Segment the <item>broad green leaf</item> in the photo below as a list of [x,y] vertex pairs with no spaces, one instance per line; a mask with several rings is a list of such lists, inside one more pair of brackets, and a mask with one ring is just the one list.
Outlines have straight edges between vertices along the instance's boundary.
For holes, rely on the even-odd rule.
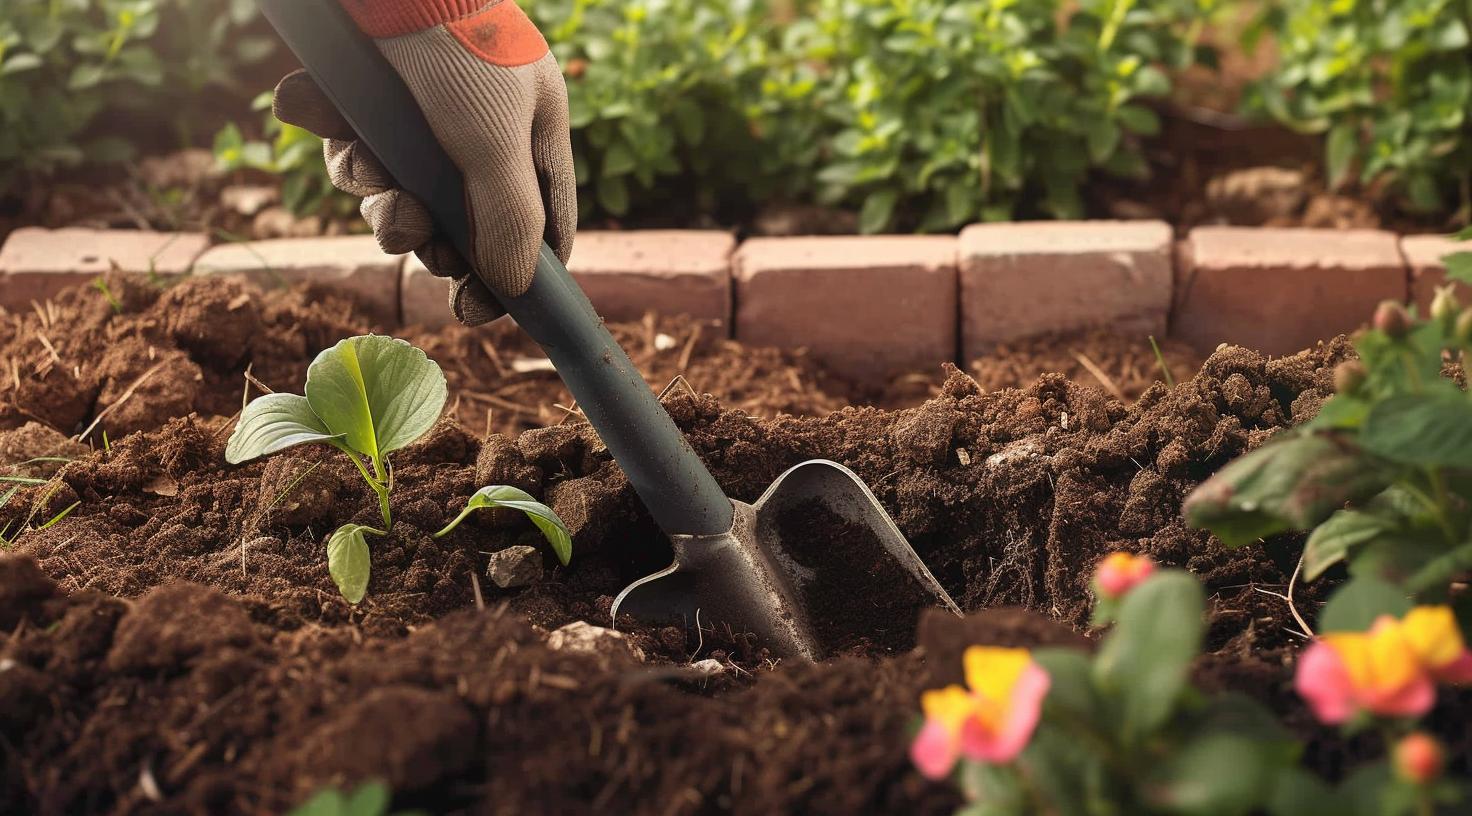
[[1191,816],[1233,816],[1250,812],[1271,798],[1274,780],[1273,756],[1267,746],[1239,735],[1207,733],[1176,749],[1156,775],[1156,784],[1152,786],[1155,803],[1171,812]]
[[1318,634],[1337,632],[1354,632],[1368,630],[1377,618],[1383,615],[1401,616],[1410,610],[1412,605],[1405,592],[1392,584],[1373,578],[1357,577],[1342,585],[1331,597],[1320,612],[1318,623]]
[[890,224],[894,210],[898,202],[898,191],[892,188],[878,191],[869,195],[866,199],[860,215],[860,231],[866,234],[878,233],[884,231]]
[[1065,715],[1065,719],[1076,719],[1092,723],[1099,707],[1097,696],[1091,681],[1091,660],[1089,655],[1076,649],[1046,648],[1036,650],[1033,654],[1034,659],[1050,676],[1050,687],[1044,702],[1045,710]]
[[362,525],[349,523],[343,526],[333,533],[327,544],[329,573],[345,599],[352,604],[357,604],[365,597],[370,578],[370,552],[365,537],[366,533],[382,534],[377,529]]
[[1265,808],[1271,816],[1342,816],[1349,812],[1337,791],[1331,785],[1308,772],[1297,768],[1288,767],[1279,771]]
[[300,444],[332,442],[340,438],[341,434],[334,434],[313,411],[305,397],[292,394],[268,394],[255,399],[246,406],[236,427],[228,441],[225,455],[228,463],[237,464],[274,453]]
[[1472,403],[1466,395],[1452,388],[1427,394],[1406,394],[1385,399],[1371,408],[1360,435],[1361,442],[1365,449],[1389,460],[1422,466],[1472,467]]
[[1346,180],[1353,161],[1359,149],[1359,133],[1353,123],[1343,123],[1330,130],[1327,140],[1326,153],[1328,180],[1331,188],[1336,188]]
[[1312,531],[1305,546],[1303,576],[1305,581],[1313,581],[1331,566],[1343,560],[1352,548],[1373,540],[1396,526],[1394,522],[1373,513],[1354,510],[1340,510]]
[[544,535],[561,563],[565,565],[569,563],[572,552],[571,536],[565,523],[546,505],[536,501],[535,497],[517,488],[505,485],[496,485],[480,489],[469,499],[461,516],[476,509],[503,507],[522,511]]
[[1457,252],[1444,257],[1443,262],[1446,268],[1447,279],[1472,284],[1472,252]]
[[1203,621],[1204,597],[1198,581],[1178,569],[1159,573],[1129,592],[1123,600],[1115,627],[1106,638],[1094,663],[1094,682],[1108,700],[1117,700],[1121,733],[1131,742],[1142,740],[1153,734],[1166,722],[1187,685],[1191,663],[1200,650],[1205,628]]
[[597,185],[597,199],[599,204],[612,215],[625,215],[630,207],[629,190],[624,176],[606,177],[599,178]]
[[429,430],[438,418],[448,395],[446,381],[440,368],[421,351],[405,341],[383,336],[370,335],[348,338],[319,354],[308,370],[305,392],[311,407],[333,433],[340,434],[350,448],[376,460],[407,445]]
[[1397,470],[1382,459],[1357,449],[1348,435],[1329,432],[1291,432],[1271,440],[1262,447],[1228,464],[1195,490],[1185,501],[1184,513],[1191,526],[1208,528],[1230,547],[1241,546],[1280,532],[1311,529],[1349,502],[1365,499],[1383,490],[1395,477]]

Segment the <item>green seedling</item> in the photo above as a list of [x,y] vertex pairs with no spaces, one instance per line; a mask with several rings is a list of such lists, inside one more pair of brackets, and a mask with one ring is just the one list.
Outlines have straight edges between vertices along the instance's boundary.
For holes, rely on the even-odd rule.
[[[342,525],[327,542],[329,572],[346,600],[356,604],[366,595],[371,570],[367,536],[387,536],[393,525],[390,500],[394,479],[390,455],[424,435],[438,419],[447,397],[447,385],[440,367],[408,342],[388,337],[370,335],[348,338],[319,354],[309,367],[303,395],[269,393],[247,404],[227,445],[226,460],[235,465],[302,444],[328,444],[346,454],[378,499],[382,528],[353,523]],[[482,507],[509,506],[527,513],[547,536],[562,564],[570,561],[570,539],[566,527],[549,508],[516,489],[493,485],[475,494],[461,514],[437,535],[447,535],[469,512]]]
[[[386,816],[390,814],[391,793],[387,785],[379,781],[364,782],[349,793],[333,787],[321,789],[308,800],[291,811],[287,816]],[[420,811],[397,811],[394,816],[415,816]]]
[[1165,384],[1171,388],[1175,388],[1175,381],[1170,369],[1165,359],[1162,351],[1155,337],[1151,335],[1149,340],[1158,365],[1161,369]]

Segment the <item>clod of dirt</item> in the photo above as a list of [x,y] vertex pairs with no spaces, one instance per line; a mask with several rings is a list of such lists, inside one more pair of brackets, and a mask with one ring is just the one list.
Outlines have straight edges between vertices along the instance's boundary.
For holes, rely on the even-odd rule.
[[31,421],[14,430],[0,431],[0,473],[22,477],[50,479],[68,460],[87,455],[91,449],[46,425]]
[[204,379],[203,370],[184,353],[175,349],[160,349],[139,338],[126,338],[110,349],[98,364],[103,386],[98,398],[99,410],[107,412],[101,424],[113,439],[134,431],[155,428],[161,417],[183,416],[191,412]]
[[1212,212],[1227,223],[1248,226],[1258,226],[1266,224],[1289,224],[1301,209],[1307,195],[1306,175],[1300,170],[1271,166],[1262,166],[1235,170],[1213,178],[1206,185],[1206,204]]
[[[1166,377],[1148,337],[1137,335],[1122,335],[1103,328],[1083,331],[1044,335],[1001,345],[989,355],[972,362],[970,371],[981,387],[988,391],[1010,388],[1026,388],[1045,374],[1058,373],[1077,383],[1098,388],[1113,397],[1127,402],[1136,399],[1149,388]],[[1200,367],[1203,357],[1185,344],[1165,338],[1157,338],[1165,366],[1175,381],[1182,382],[1190,379]]]
[[1070,648],[1088,651],[1092,649],[1092,643],[1073,629],[1032,611],[1014,607],[997,607],[974,612],[959,618],[944,610],[928,609],[921,617],[916,640],[925,658],[925,670],[928,677],[927,687],[937,688],[953,684],[965,684],[963,655],[970,646],[981,645],[1020,648]]
[[905,454],[916,464],[940,465],[944,462],[949,451],[953,431],[960,418],[959,414],[943,402],[933,400],[923,408],[907,412],[895,425],[893,435],[895,448]]
[[27,557],[0,554],[0,630],[13,631],[30,609],[39,602],[54,597],[57,592],[55,582],[42,571],[34,559]]
[[517,545],[493,553],[489,558],[487,569],[488,577],[501,589],[510,589],[528,586],[541,580],[543,573],[541,553],[535,546]]
[[237,280],[226,277],[189,278],[169,290],[160,298],[156,309],[166,321],[170,336],[196,359],[204,363],[227,368],[236,366],[251,349],[254,338],[261,326],[261,318],[256,298],[246,285]]
[[315,459],[288,454],[277,455],[267,459],[261,475],[257,505],[259,517],[258,524],[267,525],[275,524],[295,528],[305,527],[321,520],[332,514],[343,490],[343,483],[336,469],[324,466],[324,459],[338,455],[334,450],[323,450]]
[[516,444],[501,434],[492,434],[482,442],[475,464],[475,481],[482,485],[505,484],[534,494],[541,493],[543,474],[541,469],[526,462]]
[[186,582],[165,584],[142,597],[119,623],[107,663],[108,669],[121,672],[174,668],[195,657],[206,654],[225,645],[246,646],[255,640],[253,624],[238,604],[217,590]]

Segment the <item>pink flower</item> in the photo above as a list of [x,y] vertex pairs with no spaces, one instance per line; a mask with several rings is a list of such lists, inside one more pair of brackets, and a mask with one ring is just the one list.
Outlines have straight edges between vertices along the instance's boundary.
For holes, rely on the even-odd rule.
[[1368,632],[1329,633],[1316,640],[1301,656],[1295,678],[1296,689],[1325,724],[1341,724],[1361,711],[1388,717],[1418,717],[1428,712],[1435,702],[1435,682],[1472,683],[1472,655],[1468,652],[1449,606],[1420,606],[1410,611],[1402,620],[1389,616],[1380,617]]
[[1114,599],[1119,598],[1146,580],[1155,572],[1156,564],[1147,556],[1139,556],[1126,552],[1118,551],[1106,556],[1100,563],[1095,574],[1095,584],[1100,594],[1105,598]]
[[963,657],[967,688],[956,685],[923,693],[922,700],[926,721],[911,747],[911,758],[922,774],[931,779],[942,779],[949,774],[960,757],[990,764],[1002,764],[1012,761],[1026,747],[1037,725],[1043,701],[1051,682],[1047,673],[1033,661],[1029,650],[976,646],[968,649]]

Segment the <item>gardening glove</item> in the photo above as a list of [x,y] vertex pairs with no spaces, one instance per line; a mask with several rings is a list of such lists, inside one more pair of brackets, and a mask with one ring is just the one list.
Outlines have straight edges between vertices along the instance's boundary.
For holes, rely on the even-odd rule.
[[276,89],[274,111],[279,119],[322,136],[329,174],[335,187],[364,198],[360,210],[386,253],[415,252],[433,274],[452,278],[450,310],[463,325],[481,325],[505,313],[495,295],[517,297],[530,287],[543,239],[565,264],[571,251],[577,220],[576,183],[570,138],[566,84],[544,38],[513,0],[339,0],[365,34],[370,35],[413,94],[442,147],[464,175],[474,257],[469,264],[444,237],[436,234],[428,210],[417,198],[402,190],[304,70],[288,75]]

